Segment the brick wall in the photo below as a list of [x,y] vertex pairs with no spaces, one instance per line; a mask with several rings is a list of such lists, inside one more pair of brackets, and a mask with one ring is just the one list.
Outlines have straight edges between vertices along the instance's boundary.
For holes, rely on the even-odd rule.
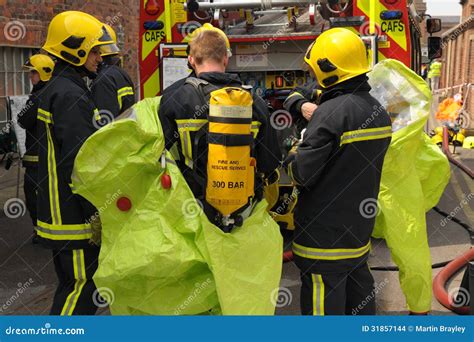
[[78,10],[86,12],[96,17],[102,21],[110,23],[117,33],[120,47],[124,56],[124,65],[136,85],[138,85],[138,39],[139,17],[139,0],[110,0],[106,1],[94,0],[83,1],[73,0],[0,0],[0,46],[41,47],[46,37],[48,24],[52,17],[63,11],[70,10]]
[[463,7],[462,13],[462,17],[463,21],[469,17],[470,15],[474,14],[474,0],[462,0],[461,3]]
[[[443,34],[442,39],[443,54],[442,58],[443,64],[440,82],[440,87],[447,96],[451,96],[460,91],[460,86],[467,84],[474,84],[474,18],[471,17],[474,15],[474,0],[466,0],[461,2],[463,7],[462,16],[462,22],[451,30]],[[474,88],[472,85],[470,88],[464,87],[463,92],[464,98],[467,99],[466,104],[466,109],[470,116],[470,129],[474,128]]]

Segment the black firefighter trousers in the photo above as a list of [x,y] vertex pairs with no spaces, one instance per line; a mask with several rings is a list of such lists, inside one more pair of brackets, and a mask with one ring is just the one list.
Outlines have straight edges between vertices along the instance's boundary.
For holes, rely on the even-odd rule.
[[38,186],[37,175],[38,174],[37,167],[26,167],[24,177],[24,191],[26,206],[31,218],[33,226],[37,226],[37,194],[36,194]]
[[99,248],[86,248],[88,249],[66,250],[53,250],[53,257],[56,273],[58,277],[59,283],[54,296],[54,301],[50,313],[52,315],[94,315],[97,310],[98,296],[99,296],[92,278],[98,266]]
[[302,285],[301,292],[301,310],[303,315],[375,315],[376,311],[375,301],[374,280],[372,275],[366,262],[348,272],[323,274],[311,273],[301,274]]

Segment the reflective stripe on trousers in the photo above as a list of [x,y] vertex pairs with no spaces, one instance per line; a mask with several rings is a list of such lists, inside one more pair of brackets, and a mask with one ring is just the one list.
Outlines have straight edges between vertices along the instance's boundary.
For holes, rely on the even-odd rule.
[[362,256],[370,251],[370,241],[364,246],[359,248],[353,249],[328,249],[314,248],[303,246],[294,242],[293,243],[293,253],[301,257],[309,259],[322,260],[339,260],[357,258]]
[[76,306],[78,299],[87,280],[85,266],[84,254],[84,250],[80,249],[81,250],[72,250],[73,255],[72,259],[73,263],[74,275],[75,283],[73,292],[70,293],[66,300],[60,315],[65,315],[69,316],[72,315]]
[[322,316],[324,315],[324,304],[325,288],[324,283],[322,277],[322,275],[318,274],[311,274],[312,278],[313,286],[313,315]]

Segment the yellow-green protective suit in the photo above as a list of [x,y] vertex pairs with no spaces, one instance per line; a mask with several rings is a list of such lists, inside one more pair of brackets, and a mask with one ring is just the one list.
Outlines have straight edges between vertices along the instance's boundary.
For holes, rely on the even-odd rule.
[[[164,139],[158,118],[159,98],[150,98],[140,102],[116,121],[102,128],[87,140],[77,156],[73,177],[75,192],[83,196],[98,208],[102,223],[102,242],[98,269],[94,276],[94,281],[103,297],[108,299],[112,314],[125,315],[145,314],[172,315],[182,314],[273,315],[280,280],[282,263],[282,238],[277,224],[272,221],[265,209],[267,205],[265,201],[260,202],[242,226],[226,234],[210,223],[192,193],[169,152],[164,151]],[[172,178],[172,188],[167,190],[163,188],[160,179],[165,170]],[[131,210],[119,211],[117,204],[125,197],[131,201]],[[160,161],[163,151],[166,155],[165,165]]]
[[392,258],[399,268],[400,283],[408,305],[408,309],[414,312],[425,312],[431,310],[432,286],[431,261],[427,235],[425,212],[435,206],[449,181],[450,171],[448,160],[436,145],[430,141],[423,128],[429,116],[432,97],[425,81],[397,60],[384,60],[375,66],[369,77],[369,82],[372,88],[371,92],[391,114],[393,131],[392,141],[385,158],[382,174],[380,193],[378,198],[380,211],[377,217],[373,236],[385,239],[390,250]]

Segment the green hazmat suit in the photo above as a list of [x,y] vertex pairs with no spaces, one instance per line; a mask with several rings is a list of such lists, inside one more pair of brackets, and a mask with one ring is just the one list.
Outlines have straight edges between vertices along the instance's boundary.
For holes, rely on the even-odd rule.
[[392,141],[385,157],[378,200],[379,210],[373,234],[374,237],[386,239],[393,260],[400,270],[399,275],[401,287],[406,299],[409,310],[415,312],[426,312],[431,310],[432,292],[432,283],[431,260],[426,227],[426,211],[430,210],[439,200],[449,180],[450,170],[448,160],[441,151],[428,137],[423,130],[430,112],[432,97],[426,82],[403,64],[395,60],[384,60],[375,66],[369,74],[369,82],[372,88],[371,94],[391,113],[393,132]]
[[[141,101],[116,121],[100,129],[85,142],[76,158],[73,179],[75,191],[94,204],[99,211],[102,224],[102,242],[98,269],[94,276],[94,281],[101,295],[109,302],[111,313],[115,315],[182,315],[187,314],[274,315],[282,266],[282,238],[278,226],[265,211],[267,204],[264,200],[256,206],[251,216],[239,227],[227,234],[209,222],[200,205],[193,195],[170,153],[164,149],[164,139],[157,114],[161,98],[150,98]],[[160,178],[165,171],[172,179],[171,189],[164,189]],[[120,210],[118,205],[125,198],[131,202],[131,208],[127,211]],[[161,158],[164,152],[166,158],[163,165]]]

